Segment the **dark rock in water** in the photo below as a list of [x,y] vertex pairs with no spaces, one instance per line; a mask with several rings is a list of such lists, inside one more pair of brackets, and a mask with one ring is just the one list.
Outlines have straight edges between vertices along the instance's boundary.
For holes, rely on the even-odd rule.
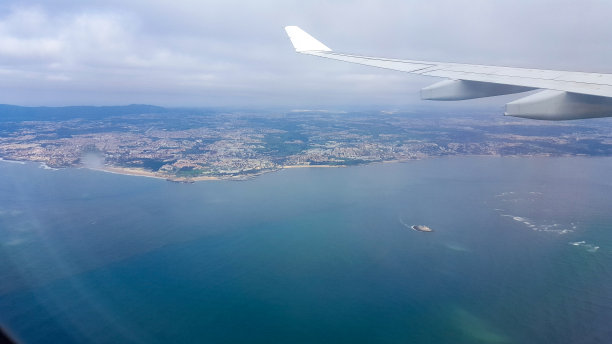
[[411,226],[411,228],[416,231],[427,232],[433,232],[433,229],[429,228],[428,226],[422,225],[415,225]]

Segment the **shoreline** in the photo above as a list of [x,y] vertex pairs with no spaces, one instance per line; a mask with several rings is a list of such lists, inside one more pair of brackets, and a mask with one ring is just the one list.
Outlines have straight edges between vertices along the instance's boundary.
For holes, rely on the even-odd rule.
[[197,181],[218,180],[224,180],[220,177],[210,176],[182,177],[178,177],[170,175],[166,175],[159,173],[139,168],[125,167],[105,166],[101,168],[82,167],[92,170],[116,174],[125,175],[144,177],[159,179],[175,182],[193,182]]
[[92,170],[123,175],[138,176],[158,179],[162,179],[173,182],[188,183],[203,181],[210,181],[229,180],[240,181],[256,177],[267,173],[285,169],[310,168],[337,168],[348,167],[341,165],[289,165],[279,167],[278,169],[261,171],[255,173],[235,176],[229,176],[225,177],[221,176],[205,176],[183,177],[178,177],[171,175],[167,175],[143,169],[142,168],[126,167],[104,166],[100,168],[81,167]]
[[348,167],[345,165],[308,165],[305,164],[301,165],[292,165],[282,166],[281,169],[288,169],[307,168],[335,168]]
[[[0,157],[0,162],[3,162],[15,164],[22,164],[20,165],[26,164],[26,161],[14,160],[8,160],[1,158]],[[34,162],[33,160],[32,162]]]
[[41,168],[49,170],[58,170],[66,168],[82,168],[94,171],[133,176],[161,179],[168,181],[180,183],[192,183],[200,181],[219,181],[223,180],[238,181],[242,181],[257,177],[272,172],[277,172],[286,169],[315,168],[345,168],[357,166],[363,166],[379,164],[404,163],[429,159],[474,157],[483,158],[554,158],[611,158],[604,156],[572,155],[553,156],[547,155],[508,155],[504,156],[498,155],[482,155],[477,155],[430,156],[426,157],[368,162],[355,165],[308,165],[304,164],[300,165],[290,165],[282,166],[272,169],[267,169],[251,173],[238,175],[214,176],[206,176],[180,177],[147,170],[135,167],[120,167],[105,165],[98,167],[79,166],[79,165],[63,167],[50,167],[44,161],[26,160],[15,160],[5,159],[0,157],[0,163],[19,164],[21,165],[29,163],[39,164]]

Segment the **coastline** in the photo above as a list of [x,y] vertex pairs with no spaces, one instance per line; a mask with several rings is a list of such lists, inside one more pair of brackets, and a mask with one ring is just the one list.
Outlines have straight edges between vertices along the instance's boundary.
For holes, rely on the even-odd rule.
[[4,162],[16,164],[22,164],[22,165],[26,163],[25,161],[15,160],[9,160],[1,158],[0,157],[0,162]]
[[244,180],[259,176],[269,172],[285,169],[310,168],[337,168],[348,167],[341,165],[292,165],[282,166],[275,170],[265,170],[250,174],[235,176],[205,176],[183,177],[179,177],[146,170],[141,168],[106,166],[99,168],[84,167],[92,170],[110,173],[125,175],[162,179],[174,182],[189,183],[201,181],[237,180]]
[[[599,158],[601,157],[571,155],[561,156],[537,155],[509,155],[505,156],[495,155],[471,155],[440,156],[433,156],[416,158],[379,161],[375,161],[353,165],[308,165],[304,164],[298,165],[286,165],[275,168],[259,170],[254,172],[236,175],[205,176],[204,175],[188,177],[184,177],[151,171],[136,167],[120,167],[107,165],[103,165],[99,167],[93,167],[78,165],[62,167],[50,167],[45,162],[33,160],[15,160],[5,159],[0,157],[0,163],[19,164],[38,163],[42,169],[57,170],[67,168],[82,168],[102,172],[125,175],[161,179],[168,181],[180,183],[192,183],[200,181],[218,181],[223,180],[242,181],[257,177],[272,172],[276,172],[285,169],[316,168],[346,168],[356,166],[379,164],[386,164],[405,163],[427,159],[454,158],[472,157],[487,158],[563,158],[571,157],[590,158]],[[405,226],[410,227],[406,223],[401,223]]]
[[92,170],[110,173],[135,176],[146,177],[151,178],[162,179],[175,182],[193,182],[198,181],[217,180],[221,180],[224,178],[212,176],[181,177],[171,176],[173,175],[167,175],[139,168],[105,166],[101,168],[87,168]]
[[163,176],[151,171],[147,171],[143,169],[134,168],[118,167],[108,166],[104,166],[99,168],[87,167],[82,167],[84,168],[96,171],[111,173],[116,174],[136,176],[146,177],[160,179],[167,179]]
[[281,169],[286,169],[305,168],[334,168],[347,167],[344,165],[308,165],[305,164],[301,165],[290,165],[282,166]]

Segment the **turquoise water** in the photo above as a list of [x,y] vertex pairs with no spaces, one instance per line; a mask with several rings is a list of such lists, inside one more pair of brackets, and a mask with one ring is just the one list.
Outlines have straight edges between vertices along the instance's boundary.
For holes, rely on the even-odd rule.
[[[612,343],[612,215],[612,158],[465,158],[461,157],[332,169],[292,169],[269,174],[244,182],[224,181],[179,184],[148,178],[117,175],[81,169],[45,170],[34,164],[0,163],[0,323],[15,337],[27,343],[195,343],[374,343]],[[435,233],[422,233],[407,228],[415,223],[431,226]]]

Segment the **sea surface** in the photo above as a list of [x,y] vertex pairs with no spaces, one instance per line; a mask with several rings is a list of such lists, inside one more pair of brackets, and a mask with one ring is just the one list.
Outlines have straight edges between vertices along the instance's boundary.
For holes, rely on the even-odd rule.
[[[0,161],[0,325],[18,340],[29,343],[612,343],[612,158],[522,158],[456,157],[342,168],[311,168],[284,170],[245,181],[211,181],[187,184],[80,169],[49,170],[32,163],[22,164]],[[414,224],[430,226],[435,232],[425,233],[409,229]]]

